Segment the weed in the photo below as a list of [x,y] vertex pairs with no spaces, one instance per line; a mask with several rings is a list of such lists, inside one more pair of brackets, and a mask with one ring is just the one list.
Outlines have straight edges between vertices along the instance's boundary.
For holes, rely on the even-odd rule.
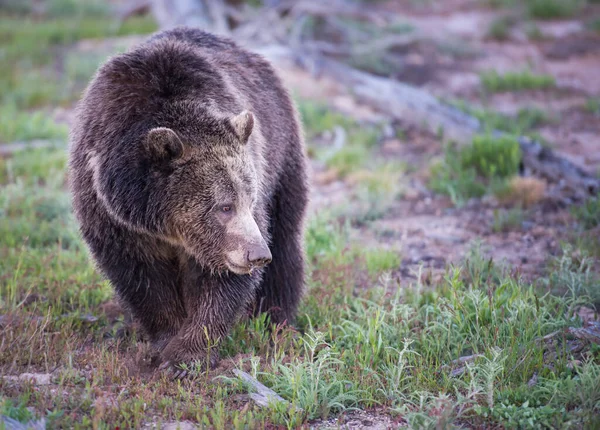
[[491,92],[523,91],[528,90],[547,89],[555,87],[555,81],[553,77],[549,75],[537,75],[529,71],[513,72],[508,72],[502,75],[496,71],[488,71],[480,74],[481,83],[486,91]]

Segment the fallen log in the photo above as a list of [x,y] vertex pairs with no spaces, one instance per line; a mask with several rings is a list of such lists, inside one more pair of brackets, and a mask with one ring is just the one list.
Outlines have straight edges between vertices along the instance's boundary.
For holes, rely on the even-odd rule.
[[[434,133],[442,131],[445,137],[460,144],[469,142],[475,134],[484,132],[481,122],[475,117],[439,100],[426,91],[394,80],[376,76],[357,70],[335,60],[291,50],[283,46],[256,47],[255,50],[281,68],[300,66],[313,71],[316,78],[327,77],[346,87],[360,102],[370,106],[388,117],[426,127]],[[567,199],[566,203],[583,200],[600,192],[600,179],[542,144],[525,136],[517,137],[522,153],[522,174],[539,176],[551,183],[557,184]],[[493,131],[493,135],[505,135],[500,131]]]

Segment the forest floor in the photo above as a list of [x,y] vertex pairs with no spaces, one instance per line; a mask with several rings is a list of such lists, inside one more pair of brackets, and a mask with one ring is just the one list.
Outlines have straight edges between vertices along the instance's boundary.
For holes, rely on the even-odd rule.
[[[21,421],[43,419],[50,428],[310,428],[597,428],[600,424],[600,196],[573,203],[558,191],[561,185],[518,175],[518,144],[509,138],[501,142],[484,135],[456,146],[439,130],[401,120],[392,121],[353,98],[352,89],[292,66],[278,70],[297,101],[303,120],[311,166],[311,206],[306,235],[309,270],[308,291],[295,326],[269,333],[261,320],[241,321],[223,344],[221,365],[215,370],[194,369],[195,378],[175,382],[149,365],[149,347],[135,330],[127,337],[118,336],[128,326],[108,284],[91,264],[71,213],[65,173],[67,132],[76,100],[97,67],[109,55],[139,42],[156,27],[150,17],[133,17],[118,29],[97,3],[72,1],[72,15],[56,15],[42,19],[0,11],[0,296],[0,415]],[[423,2],[405,0],[364,3],[395,15],[403,31],[425,30],[432,38],[408,45],[383,61],[358,61],[360,68],[414,85],[477,116],[487,126],[520,135],[530,135],[594,175],[600,173],[600,5],[595,1],[529,0],[525,2],[458,0]],[[249,388],[233,375],[232,369],[242,368],[290,402],[260,409],[249,397]]]

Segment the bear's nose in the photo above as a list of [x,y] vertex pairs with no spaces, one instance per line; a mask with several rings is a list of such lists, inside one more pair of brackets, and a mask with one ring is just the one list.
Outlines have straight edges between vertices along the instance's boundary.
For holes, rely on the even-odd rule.
[[252,245],[249,249],[247,255],[247,260],[249,265],[253,267],[261,267],[266,265],[271,262],[272,256],[270,251],[267,246],[263,245]]

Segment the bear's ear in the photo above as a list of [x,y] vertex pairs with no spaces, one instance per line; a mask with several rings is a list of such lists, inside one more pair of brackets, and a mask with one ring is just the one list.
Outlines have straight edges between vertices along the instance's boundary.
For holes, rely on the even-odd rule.
[[161,160],[174,159],[179,157],[182,155],[184,148],[183,142],[172,129],[163,127],[158,127],[150,130],[146,138],[146,146],[154,158]]
[[234,129],[237,135],[243,144],[246,144],[252,132],[254,125],[254,117],[252,113],[246,110],[230,119],[230,122]]

